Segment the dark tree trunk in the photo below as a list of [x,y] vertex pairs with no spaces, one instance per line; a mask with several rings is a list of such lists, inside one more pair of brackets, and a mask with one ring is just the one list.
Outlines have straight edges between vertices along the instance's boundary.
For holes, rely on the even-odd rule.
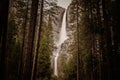
[[23,36],[22,40],[21,44],[22,42],[21,47],[21,51],[19,56],[19,60],[18,73],[18,77],[19,75],[18,79],[21,80],[22,80],[23,75],[22,77],[23,71],[23,63],[24,65],[23,60],[24,48],[25,48],[24,45],[25,47],[25,42],[26,30],[28,18],[28,12],[29,0],[27,0],[26,9],[24,21],[23,28]]
[[113,39],[112,38],[113,42],[112,44],[113,46],[113,54],[111,56],[111,60],[110,58],[111,62],[111,66],[112,74],[111,72],[112,76],[111,75],[112,79],[113,80],[119,80],[120,78],[119,73],[120,75],[120,63],[118,62],[120,58],[120,10],[119,12],[120,8],[120,4],[119,6],[120,2],[119,0],[115,0],[113,1],[112,2],[112,8],[111,12],[112,18],[113,22],[112,20],[112,25]]
[[92,32],[92,67],[93,71],[92,69],[93,76],[93,80],[99,80],[98,77],[98,72],[97,74],[98,68],[97,70],[98,64],[97,56],[96,45],[96,40],[97,28],[98,24],[97,26],[97,8],[96,10],[97,6],[96,0],[91,0],[91,13],[92,17],[91,15],[92,21],[92,29],[93,27]]
[[9,0],[0,0],[0,50],[1,48],[0,53],[0,69],[1,77],[0,78],[3,80],[5,80],[5,63],[6,49],[6,42],[7,36],[8,22],[8,10],[9,4]]
[[39,0],[32,0],[31,12],[30,16],[31,14],[30,19],[30,24],[28,33],[28,37],[27,50],[25,62],[24,69],[24,74],[23,72],[24,76],[23,74],[23,80],[30,80],[31,76],[32,66],[32,57],[34,42],[34,37],[35,33],[36,21],[37,17],[38,5]]
[[[103,54],[103,64],[104,62],[103,67],[104,71],[103,69],[104,72],[103,73],[104,75],[103,80],[112,80],[114,79],[110,79],[110,72],[111,74],[110,65],[110,56],[112,53],[112,44],[111,46],[112,43],[111,38],[110,25],[109,26],[110,18],[110,14],[108,12],[108,6],[109,8],[107,1],[108,0],[102,0],[103,14],[104,21],[103,19],[104,36],[105,44],[103,45],[105,45],[104,49],[105,47],[105,52]],[[111,76],[113,76],[112,74]]]
[[34,56],[33,62],[32,71],[31,80],[36,80],[37,66],[38,55],[40,43],[40,36],[41,32],[42,22],[43,10],[43,6],[44,0],[41,0],[40,5],[40,15],[39,19],[40,17],[39,26],[39,30],[37,35],[37,39],[35,51]]
[[79,25],[78,20],[79,20],[78,17],[79,19],[79,14],[78,10],[79,2],[80,1],[76,0],[77,9],[76,12],[76,16],[77,20],[76,18],[77,22],[77,25],[76,23],[77,29],[77,45],[78,43],[77,48],[77,80],[80,80],[80,68],[81,70],[80,64],[81,66],[80,61],[80,50],[79,45],[80,47],[79,42],[79,27],[78,23]]
[[102,75],[101,68],[102,61],[101,63],[102,57],[102,47],[104,46],[101,45],[102,41],[102,28],[101,17],[100,8],[101,4],[100,6],[101,0],[97,0],[97,25],[98,31],[97,29],[98,33],[97,44],[96,43],[97,47],[97,52],[99,55],[98,56],[99,60],[98,58],[99,63],[98,64],[99,68],[98,72],[99,76],[99,80],[103,80],[101,79]]

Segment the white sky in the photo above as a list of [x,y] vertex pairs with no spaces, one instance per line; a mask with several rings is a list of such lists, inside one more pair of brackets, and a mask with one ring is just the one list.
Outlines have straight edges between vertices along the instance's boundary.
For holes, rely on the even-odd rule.
[[58,5],[62,7],[68,9],[66,8],[70,5],[71,1],[72,0],[58,0]]

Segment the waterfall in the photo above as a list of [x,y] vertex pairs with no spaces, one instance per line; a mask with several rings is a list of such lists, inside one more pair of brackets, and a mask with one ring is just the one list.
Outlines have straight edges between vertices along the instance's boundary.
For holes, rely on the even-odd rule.
[[63,16],[63,17],[61,29],[60,33],[60,37],[58,43],[56,45],[56,50],[54,52],[54,57],[55,55],[54,60],[54,75],[58,76],[58,59],[61,48],[61,46],[68,37],[67,38],[66,29],[66,9]]

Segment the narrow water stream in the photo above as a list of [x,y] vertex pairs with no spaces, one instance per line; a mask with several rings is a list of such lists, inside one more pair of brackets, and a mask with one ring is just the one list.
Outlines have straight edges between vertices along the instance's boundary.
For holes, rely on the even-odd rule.
[[58,76],[58,61],[59,55],[61,48],[61,46],[68,37],[67,38],[66,29],[66,9],[63,16],[63,17],[61,29],[58,43],[56,45],[56,49],[53,54],[54,54],[55,58],[54,56],[54,75]]

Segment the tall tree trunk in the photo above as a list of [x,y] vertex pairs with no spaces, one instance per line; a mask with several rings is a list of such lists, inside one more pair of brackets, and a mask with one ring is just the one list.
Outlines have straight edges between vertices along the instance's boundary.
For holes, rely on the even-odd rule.
[[40,15],[39,19],[40,18],[39,23],[39,27],[38,31],[39,29],[36,39],[37,37],[36,42],[36,46],[34,56],[32,69],[31,80],[36,80],[37,66],[38,55],[40,43],[40,37],[42,24],[42,20],[43,10],[43,6],[44,0],[41,0],[40,5]]
[[96,38],[95,27],[96,29],[95,20],[95,13],[93,13],[94,9],[95,9],[95,5],[94,0],[89,0],[91,1],[90,4],[91,5],[90,8],[91,19],[90,19],[91,33],[91,59],[92,57],[91,62],[91,80],[96,80],[96,73],[95,66],[96,68],[95,64],[95,60],[96,56],[94,55],[96,55],[96,51],[95,48],[96,50],[95,45],[96,45],[95,41],[96,43],[95,36]]
[[77,42],[78,44],[77,49],[78,47],[77,52],[77,80],[80,80],[80,58],[79,60],[80,54],[80,50],[79,45],[80,47],[79,42],[79,31],[78,18],[79,18],[78,13],[78,7],[79,3],[78,5],[78,0],[76,0],[77,7],[77,11],[75,12],[77,12],[76,16],[77,20],[77,26],[76,24],[77,28]]
[[22,80],[23,75],[22,77],[23,71],[23,63],[24,65],[23,60],[24,48],[25,42],[26,30],[28,18],[28,12],[29,0],[27,0],[26,9],[24,21],[23,28],[23,33],[22,40],[21,44],[22,42],[21,47],[21,51],[19,56],[19,60],[18,73],[18,77],[19,75],[18,79],[21,80]]
[[103,18],[104,18],[103,22],[104,32],[105,43],[106,47],[105,48],[105,53],[103,54],[104,60],[103,58],[104,63],[107,63],[103,65],[104,68],[104,72],[106,76],[104,79],[105,80],[110,80],[110,77],[114,75],[112,75],[110,76],[111,71],[110,70],[110,57],[109,57],[112,53],[112,46],[111,48],[112,44],[111,46],[112,42],[111,38],[110,25],[109,26],[110,17],[109,19],[110,15],[108,12],[108,5],[107,0],[102,0],[103,14]]
[[9,0],[0,0],[0,28],[1,28],[0,32],[1,30],[0,35],[0,47],[1,45],[0,50],[1,48],[0,55],[0,69],[1,77],[0,78],[3,80],[5,80],[5,63],[6,49],[6,42],[7,36],[8,22],[8,10],[9,4]]
[[113,45],[113,55],[112,53],[111,57],[110,61],[111,59],[111,64],[112,76],[112,80],[119,80],[120,78],[119,73],[120,75],[120,63],[118,62],[120,58],[120,10],[119,12],[120,8],[120,4],[119,6],[120,2],[119,0],[113,0],[115,1],[112,0],[112,8],[111,13],[112,19],[113,23],[112,21],[112,26],[113,40],[112,47]]
[[92,0],[90,0],[89,13],[89,15],[92,17],[88,20],[90,20],[90,25],[91,37],[90,36],[91,40],[91,55],[90,53],[91,59],[91,65],[90,63],[91,67],[91,71],[90,69],[91,72],[90,75],[91,73],[91,80],[94,80],[94,67],[93,62],[94,62],[93,58],[94,52],[94,31],[93,18],[92,9],[93,11]]
[[99,73],[99,80],[103,80],[100,78],[102,77],[101,73],[102,75],[101,70],[101,65],[102,51],[102,44],[101,46],[102,38],[101,40],[102,36],[102,30],[101,32],[102,28],[101,18],[100,9],[100,4],[101,0],[97,0],[97,22],[98,32],[97,45],[97,51],[99,55],[98,56],[99,60],[98,58],[99,64],[98,63],[99,69],[99,71],[98,69]]
[[25,62],[24,69],[24,74],[23,72],[24,76],[23,74],[23,80],[30,80],[31,76],[32,66],[32,57],[34,42],[34,37],[35,33],[36,21],[37,17],[38,5],[39,0],[32,0],[31,12],[30,16],[31,14],[30,19],[30,24],[29,28],[28,37],[27,50]]

